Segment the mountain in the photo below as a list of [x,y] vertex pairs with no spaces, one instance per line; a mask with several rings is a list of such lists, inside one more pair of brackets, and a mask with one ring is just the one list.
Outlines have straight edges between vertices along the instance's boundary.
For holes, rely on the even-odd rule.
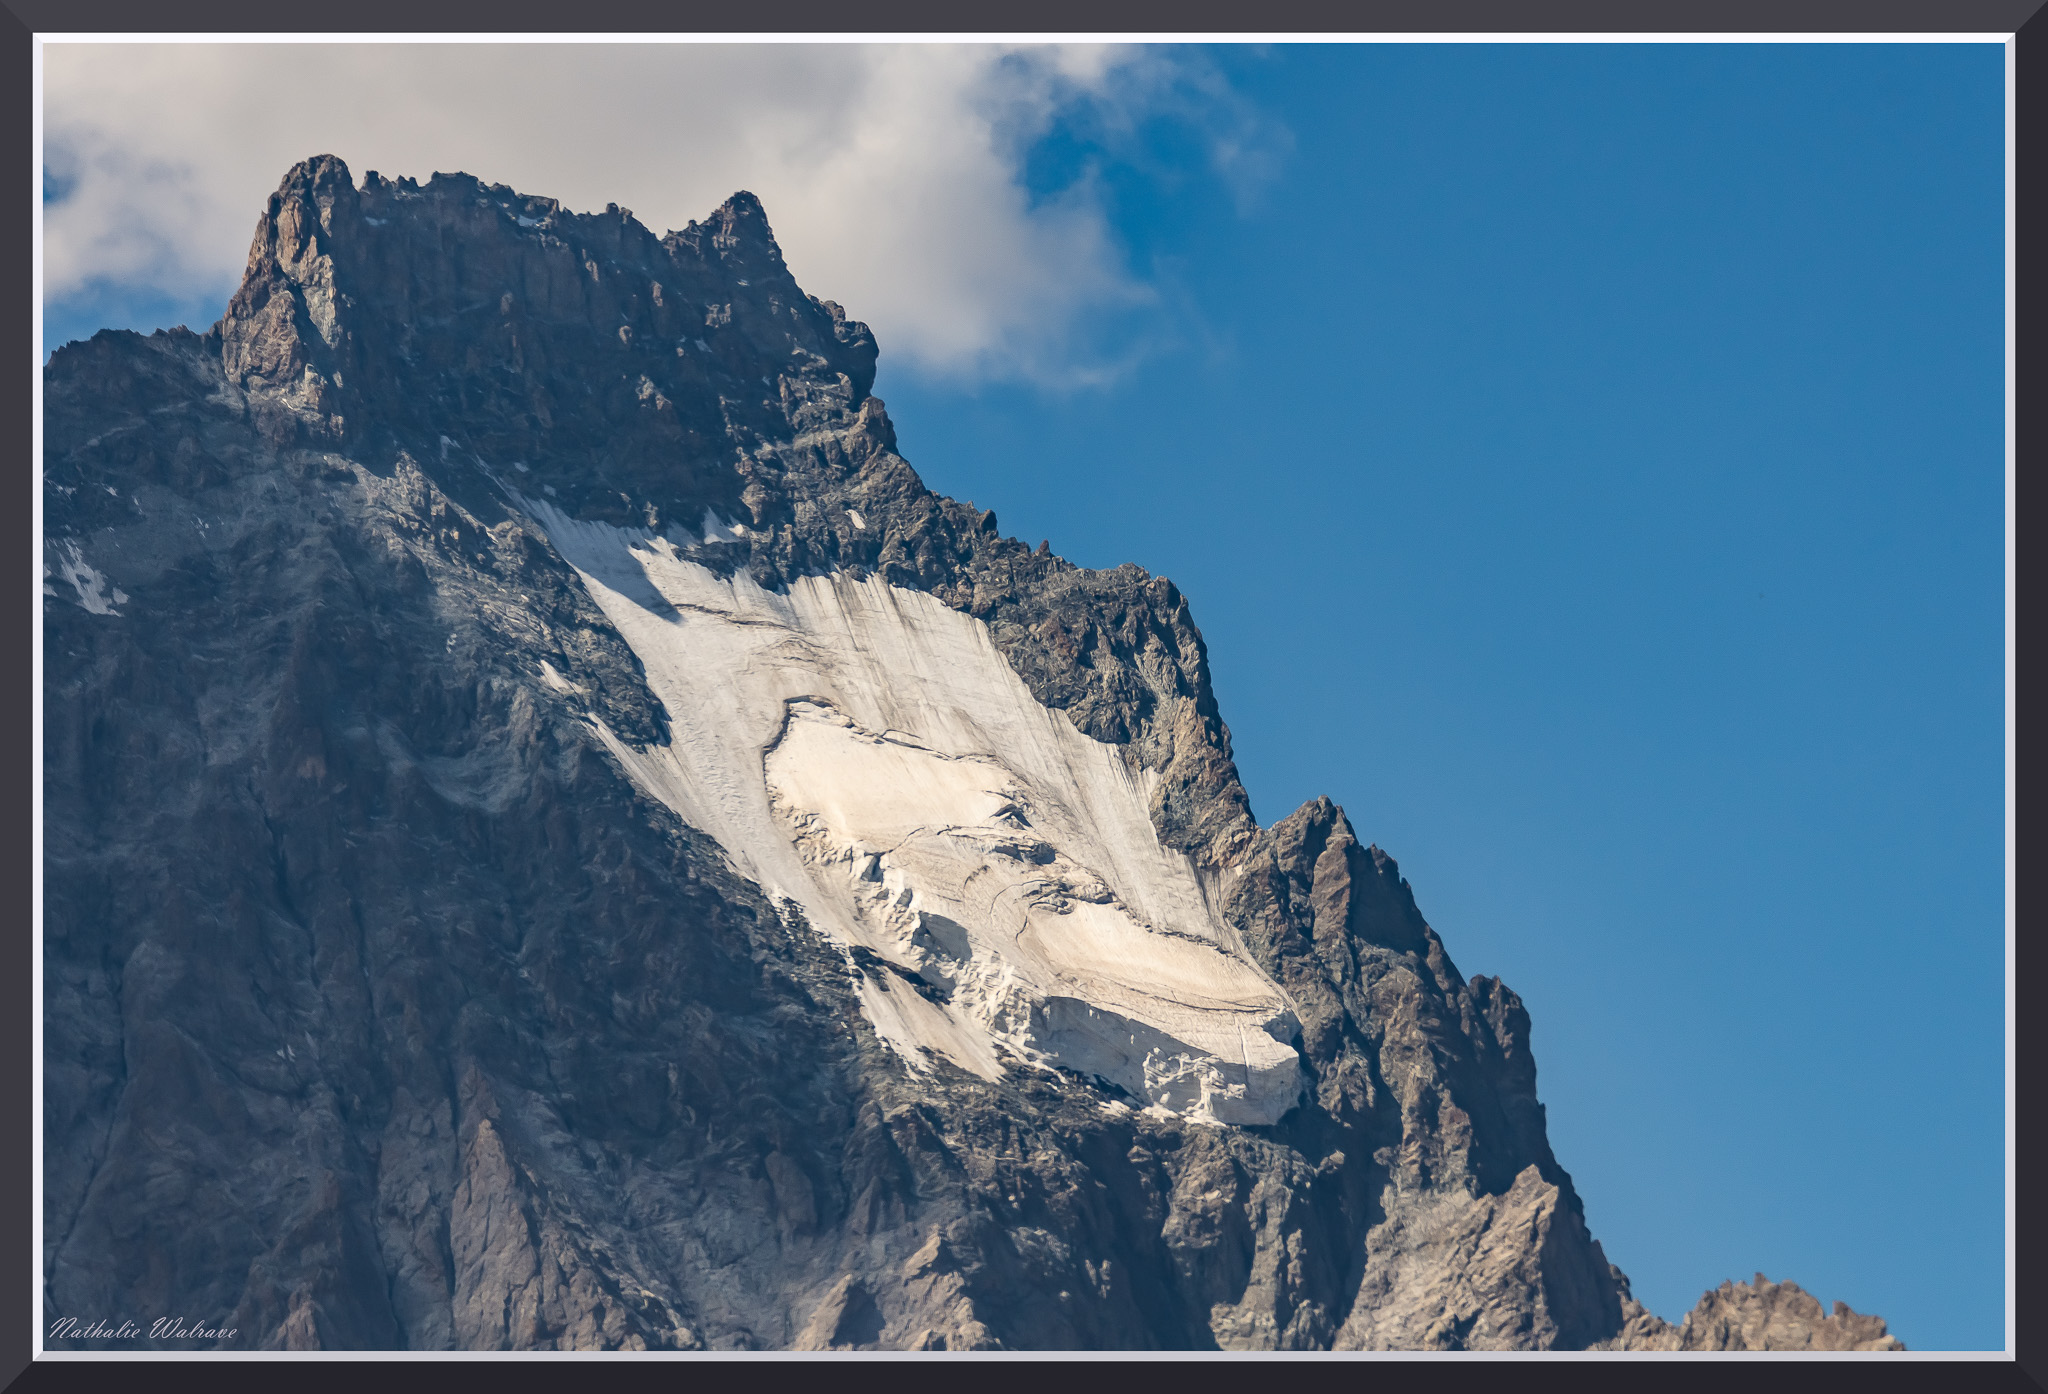
[[[1460,975],[1396,867],[1324,799],[1262,829],[1251,816],[1186,597],[1134,566],[1091,572],[1003,535],[995,514],[930,492],[895,448],[866,327],[797,288],[752,195],[659,238],[618,207],[590,217],[459,174],[393,182],[322,156],[291,169],[261,217],[243,285],[211,331],[105,332],[54,353],[45,372],[44,1293],[52,1346],[193,1348],[1898,1348],[1882,1323],[1777,1284],[1723,1285],[1678,1327],[1645,1312],[1585,1226],[1582,1203],[1547,1142],[1524,1004],[1500,981]],[[106,1336],[96,1320],[176,1317],[204,1335]]]

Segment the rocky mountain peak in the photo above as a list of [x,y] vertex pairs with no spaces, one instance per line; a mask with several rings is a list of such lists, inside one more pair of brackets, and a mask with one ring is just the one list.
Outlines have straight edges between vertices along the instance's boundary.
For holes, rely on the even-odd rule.
[[904,459],[873,385],[877,346],[867,328],[797,287],[751,194],[659,237],[617,206],[589,215],[462,174],[390,181],[325,155],[294,166],[264,209],[242,286],[210,332],[104,333],[55,353],[45,374],[45,1298],[49,1316],[188,1311],[227,1348],[1720,1348],[1883,1344],[1884,1327],[1783,1286],[1724,1287],[1678,1328],[1635,1304],[1547,1140],[1526,1006],[1497,978],[1461,975],[1395,862],[1324,798],[1263,829],[1250,815],[1188,598],[1136,566],[1089,571],[1002,534],[994,511],[933,494]]
[[859,420],[888,439],[878,405],[859,418],[873,384],[877,348],[866,327],[801,291],[789,274],[758,199],[742,191],[701,222],[659,237],[616,204],[590,215],[463,174],[438,173],[424,184],[369,173],[358,190],[341,159],[320,155],[289,170],[259,221],[243,282],[214,331],[231,386],[261,404],[271,438],[370,450],[439,450],[442,436],[461,442],[466,457],[506,470],[517,464],[583,513],[696,520],[704,510],[739,511],[747,482],[735,458],[766,443]]

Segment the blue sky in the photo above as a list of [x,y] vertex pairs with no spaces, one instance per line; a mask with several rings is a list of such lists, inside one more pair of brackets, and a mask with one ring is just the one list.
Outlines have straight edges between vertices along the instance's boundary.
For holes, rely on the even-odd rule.
[[1176,313],[1177,342],[1104,391],[930,385],[884,366],[880,382],[907,455],[935,487],[997,508],[1004,529],[1096,567],[1133,560],[1180,583],[1206,636],[1240,768],[1262,823],[1326,793],[1400,863],[1463,972],[1500,974],[1527,999],[1553,1144],[1586,1198],[1591,1226],[1651,1309],[1676,1320],[1707,1287],[1758,1271],[1882,1315],[1917,1348],[2003,1345],[2003,50],[1994,46],[1540,46],[1278,48],[1218,55],[1236,88],[1293,132],[1283,170],[1244,212],[1163,129],[1143,160],[1066,135],[1038,168],[1066,173],[1098,160],[1118,235]]
[[[1190,595],[1256,814],[1267,824],[1322,793],[1399,862],[1463,972],[1498,974],[1527,999],[1553,1144],[1586,1200],[1591,1227],[1651,1309],[1676,1320],[1706,1288],[1759,1271],[1882,1316],[1915,1348],[2003,1345],[2003,48],[1990,45],[1536,45],[1219,48],[1118,61],[784,50],[661,87],[737,111],[782,80],[809,140],[863,122],[864,182],[734,138],[674,147],[741,151],[724,163],[667,168],[639,142],[617,162],[476,116],[492,92],[548,90],[507,76],[509,61],[551,64],[564,101],[625,100],[617,60],[540,48],[392,91],[477,89],[440,113],[394,97],[351,119],[390,125],[205,140],[208,101],[233,122],[274,63],[206,82],[94,54],[75,80],[52,60],[50,130],[67,177],[52,189],[50,343],[108,324],[209,323],[225,303],[263,196],[289,161],[325,148],[392,175],[455,167],[592,208],[615,196],[664,227],[738,187],[760,191],[801,281],[877,326],[885,397],[906,455],[935,488],[997,509],[1003,530],[1094,567],[1136,560]],[[244,157],[245,170],[137,161],[150,139]],[[180,232],[138,242],[117,198],[138,187]],[[973,148],[935,139],[938,129],[990,132]]]

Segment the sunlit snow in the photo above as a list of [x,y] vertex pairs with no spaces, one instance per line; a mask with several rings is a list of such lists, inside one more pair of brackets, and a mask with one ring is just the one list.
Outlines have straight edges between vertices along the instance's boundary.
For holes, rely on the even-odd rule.
[[[1248,959],[1188,857],[1160,846],[1147,810],[1156,775],[1036,701],[994,646],[984,625],[924,593],[840,575],[799,579],[783,594],[761,589],[744,571],[725,579],[685,555],[695,540],[572,520],[544,501],[524,500],[634,652],[671,719],[670,744],[635,750],[599,723],[599,734],[639,786],[720,844],[737,869],[775,896],[791,900],[829,941],[863,946],[901,969],[862,975],[862,1007],[878,1033],[919,1069],[929,1052],[992,1079],[1005,1055],[1102,1077],[1143,1100],[1204,1121],[1272,1123],[1293,1104],[1300,1086],[1295,1017],[1284,994]],[[707,514],[706,543],[743,530]]]

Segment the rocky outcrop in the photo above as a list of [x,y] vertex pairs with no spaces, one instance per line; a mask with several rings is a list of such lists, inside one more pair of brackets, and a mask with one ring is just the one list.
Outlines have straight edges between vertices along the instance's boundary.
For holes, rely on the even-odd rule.
[[[1263,830],[1251,819],[1186,598],[1136,567],[1090,572],[1002,535],[994,513],[930,493],[895,449],[866,328],[795,286],[751,195],[660,238],[617,208],[589,217],[461,175],[393,183],[322,157],[291,170],[261,219],[243,287],[209,332],[105,333],[54,354],[45,376],[45,1301],[51,1318],[162,1313],[205,1324],[227,1348],[1673,1348],[1886,1341],[1882,1325],[1783,1288],[1725,1288],[1677,1329],[1643,1312],[1586,1228],[1580,1199],[1547,1143],[1525,1008],[1503,983],[1460,975],[1393,862],[1324,799]],[[1122,762],[1155,842],[1207,905],[1203,942],[1284,999],[1299,1089],[1261,1092],[1262,1121],[1224,1125],[1076,1070],[1029,1022],[980,1073],[886,1036],[877,1002],[944,999],[950,984],[850,940],[676,809],[700,807],[644,773],[687,743],[615,596],[564,554],[568,527],[663,543],[675,563],[784,597],[820,578],[934,599],[975,626],[1035,703]],[[789,838],[832,811],[783,772]],[[1018,835],[1003,853],[1055,869],[1092,906],[1086,875]],[[656,623],[675,602],[653,585],[626,598]],[[884,875],[882,848],[848,869]]]
[[1596,1348],[1627,1350],[1727,1351],[1885,1351],[1905,1349],[1882,1318],[1857,1313],[1838,1300],[1829,1314],[1817,1300],[1793,1283],[1771,1283],[1759,1272],[1751,1284],[1726,1283],[1704,1294],[1697,1305],[1676,1327],[1646,1312],[1623,1288],[1624,1329]]

